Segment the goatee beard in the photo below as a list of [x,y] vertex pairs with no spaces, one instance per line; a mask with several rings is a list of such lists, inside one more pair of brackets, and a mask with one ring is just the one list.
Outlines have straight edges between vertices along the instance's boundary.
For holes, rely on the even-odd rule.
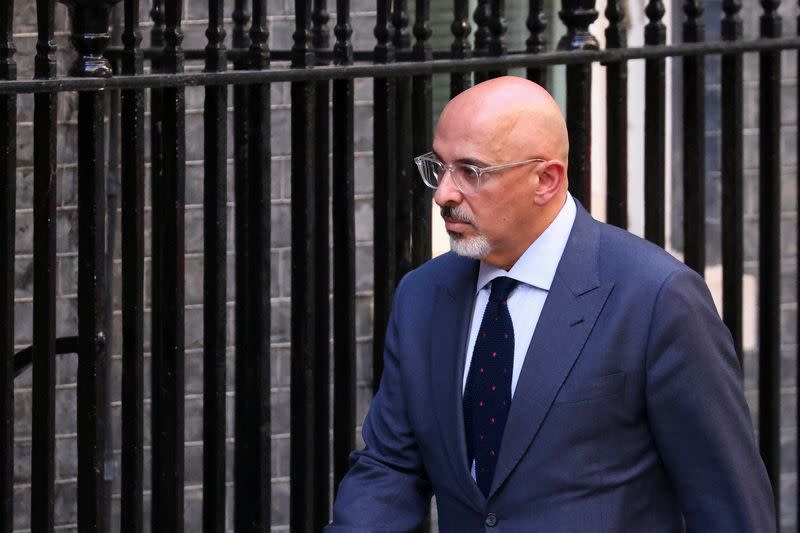
[[453,232],[448,232],[450,239],[451,250],[459,255],[480,260],[487,256],[491,247],[487,238],[478,230],[473,217],[454,206],[445,206],[441,208],[441,217],[454,220],[472,225],[476,231],[476,235],[469,237]]
[[487,239],[484,235],[480,234],[470,237],[465,237],[459,233],[448,232],[450,237],[451,250],[457,254],[466,257],[482,260],[489,254],[491,247]]

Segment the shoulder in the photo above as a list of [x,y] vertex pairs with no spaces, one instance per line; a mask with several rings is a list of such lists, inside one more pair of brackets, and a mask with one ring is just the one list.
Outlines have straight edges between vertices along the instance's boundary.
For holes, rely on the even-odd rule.
[[595,221],[599,229],[599,251],[600,271],[607,277],[615,281],[635,281],[639,284],[655,288],[659,288],[668,281],[675,278],[692,277],[701,277],[682,262],[660,247],[627,231],[608,224]]
[[478,261],[460,256],[452,252],[448,252],[429,260],[405,275],[398,286],[398,291],[410,292],[429,291],[437,286],[457,286],[469,280],[474,284],[478,266]]

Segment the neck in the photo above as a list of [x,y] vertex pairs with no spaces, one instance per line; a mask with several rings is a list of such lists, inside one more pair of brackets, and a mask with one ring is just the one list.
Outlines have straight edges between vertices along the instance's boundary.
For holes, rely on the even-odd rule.
[[553,198],[549,203],[542,207],[538,214],[532,216],[531,225],[523,232],[528,238],[520,241],[514,248],[503,253],[490,253],[483,261],[488,264],[509,271],[530,246],[542,235],[553,222],[563,207],[566,201],[566,192],[557,199]]

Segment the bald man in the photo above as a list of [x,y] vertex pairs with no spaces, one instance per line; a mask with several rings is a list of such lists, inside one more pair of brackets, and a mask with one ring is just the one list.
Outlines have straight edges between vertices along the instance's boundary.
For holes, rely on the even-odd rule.
[[624,231],[595,221],[567,191],[568,136],[563,116],[550,95],[537,84],[518,78],[504,77],[482,83],[458,95],[445,107],[436,129],[432,151],[414,159],[424,181],[434,191],[453,249],[408,274],[397,288],[386,336],[384,373],[363,428],[365,448],[352,454],[350,471],[339,486],[329,532],[408,532],[421,527],[435,494],[440,532],[637,532],[768,533],[776,530],[772,492],[755,441],[733,344],[702,279],[664,251]]

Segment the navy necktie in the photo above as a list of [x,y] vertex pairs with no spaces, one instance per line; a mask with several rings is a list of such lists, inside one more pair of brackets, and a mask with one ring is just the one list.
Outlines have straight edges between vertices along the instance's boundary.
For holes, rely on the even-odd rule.
[[475,479],[482,492],[488,497],[511,401],[511,379],[513,367],[514,347],[513,325],[507,307],[507,298],[518,282],[508,277],[499,277],[492,281],[491,292],[478,333],[474,348],[463,399],[468,461],[470,467],[475,462]]

